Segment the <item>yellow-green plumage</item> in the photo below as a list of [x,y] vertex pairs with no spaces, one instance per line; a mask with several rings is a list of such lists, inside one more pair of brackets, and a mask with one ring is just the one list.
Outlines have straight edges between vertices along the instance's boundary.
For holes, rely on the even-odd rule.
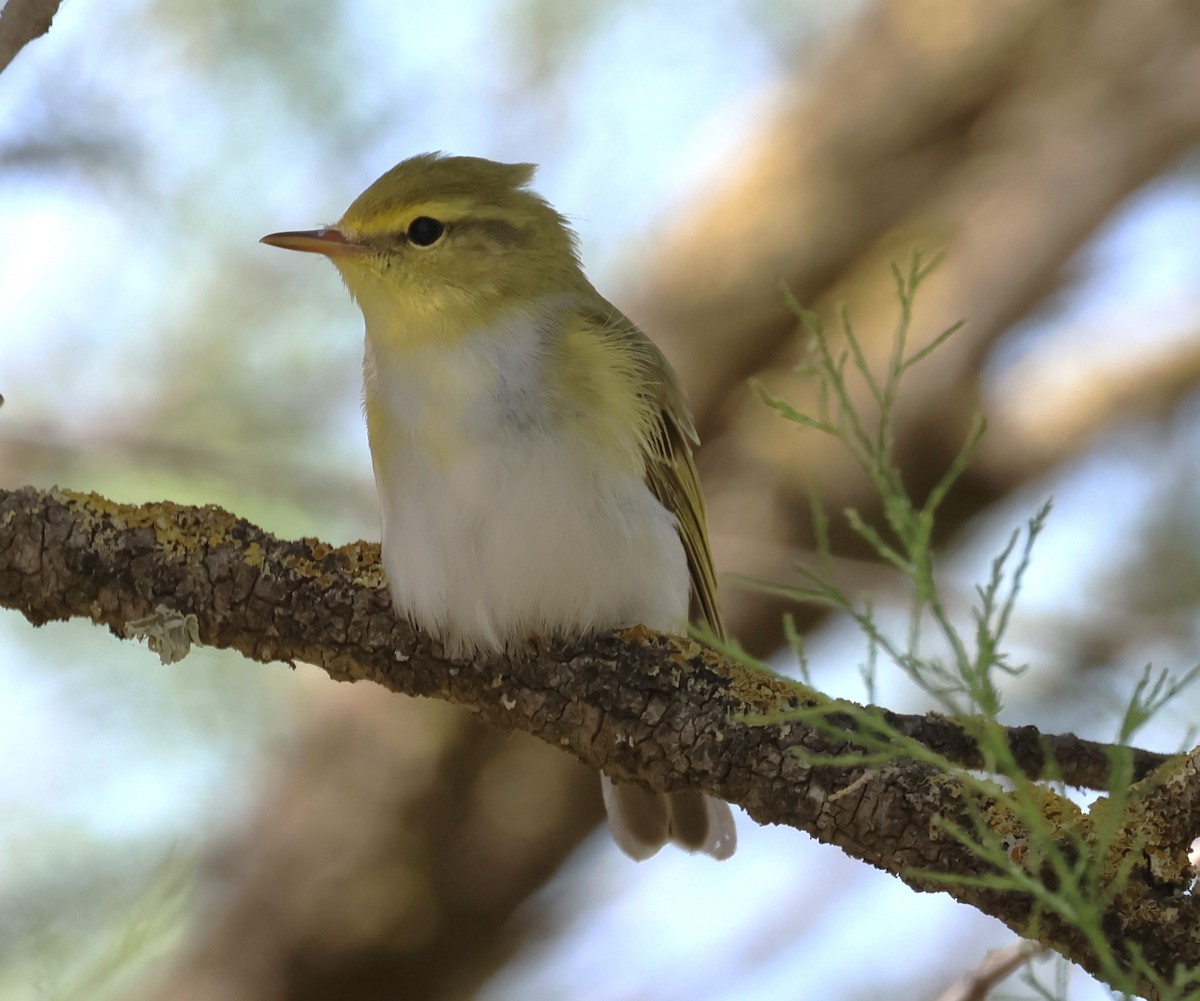
[[[274,234],[267,243],[326,254],[335,262],[366,320],[364,402],[383,519],[383,560],[396,608],[458,653],[512,646],[539,635],[567,635],[640,623],[662,630],[683,630],[690,615],[721,633],[703,504],[692,454],[696,433],[678,381],[657,347],[593,288],[581,269],[574,237],[562,216],[529,189],[533,166],[427,154],[400,163],[358,197],[336,226],[313,232]],[[691,793],[664,797],[605,782],[605,799],[618,844],[636,858],[647,857],[668,839],[722,858],[733,852],[735,837],[728,806]]]

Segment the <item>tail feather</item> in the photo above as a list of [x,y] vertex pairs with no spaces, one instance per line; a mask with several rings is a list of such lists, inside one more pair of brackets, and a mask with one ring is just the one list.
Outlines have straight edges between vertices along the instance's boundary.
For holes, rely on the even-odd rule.
[[650,858],[670,839],[670,815],[666,798],[631,784],[616,785],[606,775],[602,775],[602,793],[613,836],[621,850],[635,860],[640,861]]
[[652,857],[667,843],[674,843],[690,853],[702,852],[716,859],[727,859],[736,849],[736,829],[730,807],[724,802],[693,792],[665,794],[652,793],[632,784],[615,785],[607,776],[602,775],[602,793],[614,839],[627,855],[639,862]]

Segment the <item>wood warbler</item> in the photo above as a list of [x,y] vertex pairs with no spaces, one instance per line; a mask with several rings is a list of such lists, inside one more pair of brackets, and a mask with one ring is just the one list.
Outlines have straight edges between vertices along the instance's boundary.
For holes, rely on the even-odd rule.
[[[382,515],[382,561],[395,607],[457,655],[510,648],[533,637],[566,636],[639,624],[662,631],[684,631],[691,614],[721,634],[704,508],[691,449],[698,439],[681,388],[667,361],[647,337],[593,288],[581,268],[576,239],[563,216],[528,188],[535,166],[427,153],[403,161],[373,183],[332,227],[264,236],[271,246],[328,256],[365,316],[364,392],[366,421]],[[733,853],[737,836],[729,806],[696,793],[655,794],[603,778],[604,801],[617,845],[636,860],[650,857],[667,841],[723,859]]]

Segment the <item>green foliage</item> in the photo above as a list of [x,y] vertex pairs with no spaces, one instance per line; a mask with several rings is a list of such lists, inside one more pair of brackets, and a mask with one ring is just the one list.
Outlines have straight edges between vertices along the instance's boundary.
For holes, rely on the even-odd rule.
[[1122,743],[1127,743],[1139,729],[1152,719],[1154,715],[1195,681],[1200,673],[1200,664],[1194,666],[1176,679],[1165,669],[1155,674],[1152,665],[1147,664],[1128,702],[1119,728],[1117,740]]
[[[853,508],[841,512],[847,526],[912,588],[905,635],[896,638],[878,624],[871,597],[847,594],[834,580],[829,516],[818,494],[811,497],[815,566],[799,568],[801,587],[748,580],[753,587],[791,600],[814,603],[852,619],[867,642],[862,672],[871,699],[882,664],[898,668],[943,710],[955,715],[983,753],[984,773],[968,771],[891,726],[876,709],[822,698],[787,715],[856,745],[857,752],[831,757],[802,752],[808,764],[841,767],[879,767],[901,759],[923,763],[955,779],[968,794],[968,826],[943,821],[943,832],[987,863],[985,875],[972,877],[936,872],[909,873],[924,882],[1023,893],[1035,903],[1030,937],[1051,914],[1079,928],[1100,965],[1102,979],[1119,991],[1134,991],[1138,983],[1157,982],[1163,997],[1182,997],[1198,975],[1182,970],[1171,984],[1162,984],[1140,957],[1117,957],[1101,920],[1142,853],[1125,829],[1133,779],[1129,757],[1120,746],[1112,748],[1107,795],[1086,815],[1064,792],[1028,778],[1014,757],[999,717],[1003,707],[1000,681],[1026,671],[1006,654],[1005,642],[1036,542],[1052,510],[1048,501],[1010,535],[978,587],[967,630],[948,611],[939,586],[933,532],[938,509],[969,464],[986,428],[978,418],[945,472],[921,502],[905,487],[896,460],[895,412],[903,377],[952,337],[962,324],[948,327],[917,350],[909,349],[915,293],[940,261],[917,253],[906,271],[893,267],[901,316],[883,376],[876,376],[845,307],[840,312],[840,338],[826,333],[820,318],[787,296],[810,339],[809,356],[796,375],[815,382],[815,408],[810,414],[756,384],[757,393],[770,408],[802,429],[835,438],[863,471],[881,500],[882,524],[871,524]],[[1123,744],[1165,704],[1200,675],[1200,665],[1178,678],[1147,669],[1130,698],[1118,733]],[[810,666],[802,637],[789,616],[784,628],[807,682]],[[1049,989],[1030,972],[1026,983],[1043,997],[1065,997],[1065,978]]]
[[[1002,707],[995,673],[1014,675],[1025,670],[1002,654],[1002,645],[1035,542],[1049,515],[1049,502],[1008,543],[993,562],[989,580],[976,590],[980,602],[974,609],[973,647],[961,634],[943,602],[935,576],[935,556],[932,539],[937,511],[968,464],[984,433],[986,422],[977,418],[955,458],[921,504],[905,488],[895,457],[894,411],[902,378],[961,328],[961,322],[945,329],[919,350],[909,352],[914,297],[920,285],[938,265],[940,256],[926,262],[918,251],[906,273],[893,266],[901,315],[884,378],[876,378],[844,306],[840,316],[846,347],[837,351],[818,317],[787,297],[810,337],[810,359],[797,369],[798,376],[815,380],[818,400],[815,414],[806,414],[756,383],[758,395],[785,419],[833,438],[843,445],[870,481],[882,501],[885,527],[872,526],[853,507],[842,513],[851,529],[914,586],[907,635],[900,641],[878,629],[870,599],[848,596],[832,579],[829,519],[817,494],[811,497],[818,569],[798,568],[807,585],[783,588],[754,580],[751,585],[794,600],[814,602],[851,616],[869,641],[864,677],[873,695],[875,666],[881,652],[948,711],[957,714],[978,713],[994,719]],[[848,365],[861,378],[878,413],[869,423],[853,397]],[[923,654],[923,636],[930,627],[948,650],[951,659]]]

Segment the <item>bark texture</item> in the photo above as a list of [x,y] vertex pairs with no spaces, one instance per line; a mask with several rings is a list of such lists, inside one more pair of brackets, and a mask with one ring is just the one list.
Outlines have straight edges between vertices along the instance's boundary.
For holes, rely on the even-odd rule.
[[[819,483],[831,510],[854,506],[870,521],[878,509],[863,479],[834,451],[769,416],[744,386],[751,374],[804,407],[788,371],[803,350],[775,284],[783,278],[803,302],[830,317],[838,300],[848,300],[873,360],[887,353],[896,314],[886,264],[906,258],[913,244],[948,250],[947,263],[917,304],[921,324],[930,332],[965,317],[969,327],[909,380],[900,413],[901,471],[916,495],[939,477],[981,403],[983,369],[994,342],[1063,283],[1065,264],[1122,201],[1200,142],[1200,6],[1190,0],[961,1],[945,4],[884,0],[867,6],[839,40],[830,40],[817,73],[798,72],[729,169],[684,205],[639,265],[635,290],[604,290],[667,349],[691,397],[706,446],[699,453],[718,569],[783,581],[811,543],[805,488]],[[503,959],[516,931],[505,921],[600,819],[593,775],[533,740],[519,753],[495,731],[447,712],[431,722],[399,700],[368,690],[319,708],[241,837],[216,850],[221,890],[160,997],[317,999],[346,997],[390,999],[402,973],[426,999],[462,998]],[[1169,356],[1141,357],[1106,381],[1090,377],[1075,393],[1045,392],[1029,377],[968,474],[940,514],[939,539],[950,539],[968,521],[1125,423],[1168,415],[1200,382],[1194,342]],[[548,788],[562,796],[536,841],[519,842],[486,806],[484,791],[494,780],[509,789]],[[732,632],[747,648],[764,654],[780,642],[781,604],[726,586],[721,601]],[[1121,608],[1080,627],[1054,623],[1055,634],[1071,633],[1061,673],[1092,667],[1133,631]],[[293,600],[250,559],[220,585],[227,615],[253,605],[289,621]],[[133,594],[121,613],[153,620],[159,591],[95,594],[75,584],[81,611],[117,625],[111,595]],[[505,890],[492,896],[461,877],[463,844],[524,846],[495,858],[489,877]],[[834,534],[843,572],[870,588],[886,577],[848,534]],[[6,438],[0,460],[27,472],[46,462],[47,448]],[[1054,746],[1053,758],[1077,762],[1079,781],[1100,784],[1108,762]],[[960,729],[949,723],[928,738],[955,760],[971,761]],[[1047,750],[1044,734],[1011,733],[1032,772]],[[298,547],[309,559],[351,568],[355,552]],[[51,11],[57,4],[9,0],[0,18],[2,36],[20,8]],[[422,906],[400,905],[414,873],[428,872]],[[257,642],[262,656],[290,649],[269,631]],[[335,871],[321,867],[352,843],[364,846]],[[178,585],[200,596],[211,585],[201,576]],[[199,636],[214,643],[213,624],[197,612]],[[795,610],[801,630],[816,623],[819,612]],[[376,782],[360,782],[365,754]],[[1146,317],[1122,325],[1134,339]],[[417,731],[423,752],[404,747]],[[58,443],[68,459],[78,441]],[[361,572],[374,574],[368,552]]]
[[[758,822],[791,825],[897,876],[918,890],[944,890],[1103,975],[1103,956],[1076,925],[1040,908],[1031,893],[988,887],[997,866],[949,831],[992,833],[1014,847],[1009,861],[1037,878],[1053,879],[1028,824],[997,796],[955,770],[901,757],[871,767],[838,758],[859,751],[852,730],[814,723],[800,711],[822,705],[821,698],[798,684],[731,662],[696,642],[635,629],[532,649],[526,653],[468,661],[446,659],[429,639],[394,617],[380,576],[377,547],[362,543],[335,549],[316,540],[282,541],[216,507],[114,504],[99,496],[29,489],[0,492],[0,601],[36,623],[82,615],[122,636],[146,637],[166,662],[182,656],[193,641],[236,650],[255,661],[299,660],[318,665],[339,681],[371,680],[390,690],[469,706],[495,728],[528,732],[610,775],[663,791],[695,788],[739,804]],[[1200,905],[1186,893],[1193,874],[1184,848],[1200,824],[1200,754],[1173,762],[1143,753],[1127,765],[1142,782],[1122,820],[1119,836],[1106,840],[1103,893],[1112,895],[1105,914],[1106,939],[1124,967],[1138,948],[1155,973],[1169,981],[1176,963],[1200,964]],[[1081,776],[1091,773],[1104,750],[1072,738],[1040,738],[1025,730],[1012,736],[1033,775],[1051,747],[1059,770],[1071,775],[1073,749],[1082,752]],[[1051,839],[1087,850],[1099,821],[1041,786],[1030,786],[1042,797]],[[915,721],[892,717],[928,744],[956,731],[953,723],[933,716],[928,734]]]

